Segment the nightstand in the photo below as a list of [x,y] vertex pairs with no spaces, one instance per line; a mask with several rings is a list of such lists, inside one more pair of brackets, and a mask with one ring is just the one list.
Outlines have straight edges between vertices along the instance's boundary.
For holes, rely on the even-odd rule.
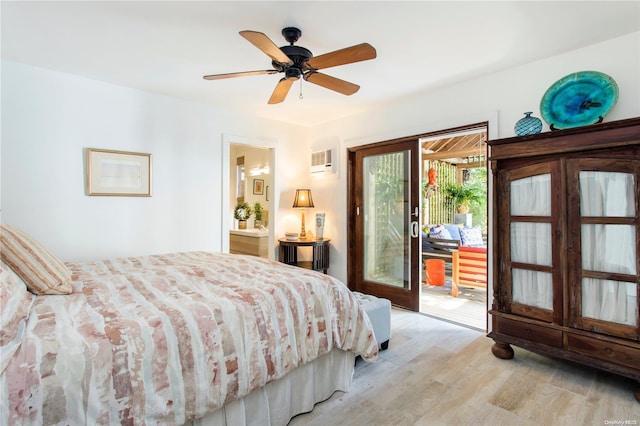
[[[279,261],[287,264],[317,271],[322,271],[326,274],[329,267],[329,245],[330,239],[323,238],[306,240],[302,239],[296,240],[289,240],[282,238],[278,240],[279,244]],[[312,247],[313,252],[311,261],[298,261],[298,247]]]

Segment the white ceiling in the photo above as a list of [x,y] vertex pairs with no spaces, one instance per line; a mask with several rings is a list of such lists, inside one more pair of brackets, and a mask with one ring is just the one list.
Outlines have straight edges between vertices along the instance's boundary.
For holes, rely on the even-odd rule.
[[[2,58],[130,87],[236,110],[252,115],[304,125],[314,125],[353,114],[396,99],[544,58],[640,30],[640,1],[574,1],[520,2],[355,1],[227,2],[216,1],[62,2],[13,2],[2,0]],[[348,97],[305,82],[302,87],[303,99],[299,99],[300,85],[295,83],[284,103],[276,105],[266,104],[281,75],[264,75],[206,82],[201,76],[208,74],[271,69],[270,59],[238,34],[242,30],[255,30],[264,33],[279,46],[287,44],[280,32],[285,26],[296,26],[303,31],[298,44],[318,55],[367,41],[377,49],[377,59],[328,69],[324,73],[361,85],[360,92]]]

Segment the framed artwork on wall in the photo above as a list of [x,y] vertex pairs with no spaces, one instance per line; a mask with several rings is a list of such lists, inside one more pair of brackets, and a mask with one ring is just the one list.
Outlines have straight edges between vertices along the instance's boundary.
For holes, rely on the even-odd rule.
[[253,182],[253,194],[258,195],[263,195],[264,191],[264,180],[262,179],[254,179]]
[[87,195],[92,196],[132,196],[151,197],[152,168],[151,154],[143,153],[88,148],[86,159],[86,173]]

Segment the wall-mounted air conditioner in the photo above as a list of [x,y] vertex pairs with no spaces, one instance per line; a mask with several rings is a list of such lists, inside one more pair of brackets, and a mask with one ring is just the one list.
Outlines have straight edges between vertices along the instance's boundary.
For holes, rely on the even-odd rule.
[[311,157],[311,174],[322,173],[333,173],[333,162],[332,160],[334,156],[332,150],[333,149],[321,150],[323,151],[312,152]]

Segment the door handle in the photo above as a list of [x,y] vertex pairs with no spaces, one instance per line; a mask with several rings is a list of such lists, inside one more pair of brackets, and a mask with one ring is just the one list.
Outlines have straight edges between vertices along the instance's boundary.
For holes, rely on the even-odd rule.
[[418,221],[412,221],[411,224],[411,238],[418,238],[420,234],[420,227]]

